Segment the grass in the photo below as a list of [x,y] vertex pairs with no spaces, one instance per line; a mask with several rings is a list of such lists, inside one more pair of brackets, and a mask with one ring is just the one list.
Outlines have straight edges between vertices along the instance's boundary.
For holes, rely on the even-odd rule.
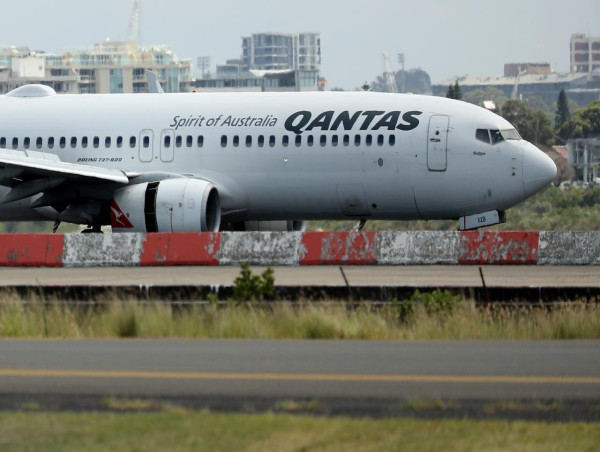
[[350,309],[344,304],[334,302],[315,304],[310,303],[261,305],[247,304],[220,306],[215,304],[174,307],[168,304],[152,303],[142,304],[136,301],[112,301],[103,306],[78,306],[59,303],[47,304],[33,301],[25,304],[16,299],[0,301],[0,338],[133,338],[213,338],[304,339],[579,339],[600,339],[600,305],[593,303],[565,303],[548,310],[539,308],[497,309],[477,309],[472,302],[439,290],[431,294],[415,294],[412,298],[390,305],[378,308],[367,306]]
[[464,451],[487,450],[536,451],[594,451],[600,443],[600,428],[599,424],[452,420],[423,420],[401,419],[377,420],[365,419],[323,418],[272,413],[259,415],[163,412],[159,413],[34,413],[11,412],[0,414],[0,451],[103,451],[108,450],[131,451],[153,450],[168,451],[370,451],[438,451],[443,450]]

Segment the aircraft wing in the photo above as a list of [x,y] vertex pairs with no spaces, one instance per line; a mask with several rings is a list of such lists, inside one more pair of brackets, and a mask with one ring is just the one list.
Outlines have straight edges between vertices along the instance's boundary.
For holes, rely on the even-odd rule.
[[0,200],[0,204],[16,201],[56,187],[66,181],[77,182],[83,184],[88,184],[109,182],[124,184],[129,184],[129,178],[123,171],[84,165],[62,162],[56,155],[33,151],[19,151],[0,149],[0,185],[12,188]]

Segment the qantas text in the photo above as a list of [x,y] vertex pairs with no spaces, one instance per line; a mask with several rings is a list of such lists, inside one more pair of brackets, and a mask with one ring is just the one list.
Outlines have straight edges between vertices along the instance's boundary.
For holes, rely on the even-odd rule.
[[331,130],[337,130],[341,127],[345,130],[352,130],[356,125],[360,124],[360,130],[377,130],[381,129],[409,131],[415,129],[419,124],[418,116],[423,113],[420,111],[407,111],[403,115],[401,111],[357,111],[352,113],[344,111],[336,115],[335,111],[326,111],[313,118],[313,114],[309,111],[298,111],[288,117],[285,123],[285,127],[288,131],[300,134],[305,131],[310,131],[314,129],[319,129],[324,131]]

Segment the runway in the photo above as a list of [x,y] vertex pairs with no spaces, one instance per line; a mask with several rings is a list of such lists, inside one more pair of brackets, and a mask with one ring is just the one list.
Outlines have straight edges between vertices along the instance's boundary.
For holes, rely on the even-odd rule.
[[[237,266],[203,267],[197,266],[174,267],[44,268],[4,268],[0,273],[0,287],[29,286],[86,286],[109,287],[140,286],[232,286],[241,269]],[[478,287],[482,284],[478,266],[343,266],[349,284],[353,287]],[[488,287],[528,287],[581,287],[600,288],[600,266],[513,266],[481,266]],[[298,286],[315,286],[344,287],[345,283],[338,266],[305,266],[295,267],[274,267],[276,284],[281,287]],[[265,267],[253,267],[253,273],[261,273]]]
[[95,397],[134,397],[183,400],[195,406],[238,410],[252,401],[270,407],[282,400],[321,400],[331,411],[341,406],[388,413],[402,406],[401,402],[419,399],[460,401],[466,406],[483,405],[500,401],[556,401],[567,406],[574,403],[589,416],[600,416],[599,411],[587,413],[587,407],[600,404],[600,348],[595,341],[344,341],[237,340],[0,340],[0,409],[12,408],[21,401],[49,399],[66,409],[77,409],[77,404]]

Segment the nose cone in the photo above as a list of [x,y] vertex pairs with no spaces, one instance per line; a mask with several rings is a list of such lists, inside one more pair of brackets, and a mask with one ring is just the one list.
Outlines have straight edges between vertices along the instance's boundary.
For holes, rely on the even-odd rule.
[[552,159],[533,145],[529,145],[524,151],[523,156],[523,179],[525,195],[530,196],[534,194],[552,182],[556,176],[557,172],[557,168]]

